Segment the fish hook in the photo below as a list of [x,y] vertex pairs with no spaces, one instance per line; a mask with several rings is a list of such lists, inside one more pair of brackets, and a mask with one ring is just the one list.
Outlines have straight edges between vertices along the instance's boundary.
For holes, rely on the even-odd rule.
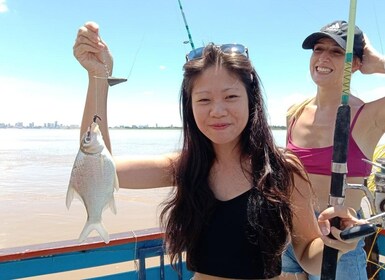
[[[91,139],[91,124],[88,128],[87,133],[85,139],[86,142],[89,142]],[[101,119],[96,113],[93,118],[93,121],[95,124],[97,119],[101,120]]]
[[101,118],[97,115],[95,114],[93,118],[93,122],[97,122],[96,121],[98,118],[101,122]]

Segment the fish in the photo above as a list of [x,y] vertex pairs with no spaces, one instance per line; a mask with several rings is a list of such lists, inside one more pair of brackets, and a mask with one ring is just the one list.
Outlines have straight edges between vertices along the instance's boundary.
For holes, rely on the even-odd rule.
[[84,204],[87,214],[87,220],[78,238],[79,242],[84,242],[88,236],[93,230],[97,231],[106,244],[110,242],[109,235],[102,222],[102,213],[109,207],[115,215],[117,212],[114,196],[114,192],[119,190],[119,183],[117,175],[115,163],[111,155],[104,142],[103,137],[98,125],[97,120],[99,117],[95,115],[91,124],[86,132],[82,136],[79,150],[76,156],[71,173],[66,198],[66,205],[68,210],[75,196]]

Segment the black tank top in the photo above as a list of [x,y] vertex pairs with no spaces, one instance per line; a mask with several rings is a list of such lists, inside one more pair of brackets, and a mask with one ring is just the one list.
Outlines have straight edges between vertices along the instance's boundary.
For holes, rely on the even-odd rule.
[[204,227],[197,246],[196,259],[191,260],[196,266],[196,272],[222,277],[244,279],[265,279],[267,274],[271,278],[278,276],[281,272],[280,260],[277,261],[278,264],[273,267],[264,268],[263,261],[263,256],[260,251],[259,246],[254,244],[249,241],[248,236],[249,230],[247,218],[247,206],[248,198],[251,192],[248,191],[228,201],[221,201],[217,200],[215,209],[208,222]]

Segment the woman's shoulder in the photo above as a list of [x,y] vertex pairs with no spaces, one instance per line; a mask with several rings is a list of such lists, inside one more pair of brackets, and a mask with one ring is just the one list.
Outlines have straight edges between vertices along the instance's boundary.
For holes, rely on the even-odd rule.
[[382,111],[385,111],[385,91],[384,93],[384,97],[378,99],[372,100],[374,101],[365,102],[365,107],[367,107],[371,109],[378,109]]
[[356,95],[351,94],[349,97],[349,103],[350,107],[355,108],[353,107],[359,108],[363,106],[363,109],[368,110],[368,108],[372,109],[376,108],[383,109],[385,104],[385,90],[383,93],[381,92],[378,93],[384,96],[383,97],[377,98],[370,101],[365,101],[360,97]]
[[311,97],[304,100],[302,102],[296,103],[292,105],[288,108],[286,116],[287,117],[287,121],[288,125],[292,120],[299,117],[304,109],[314,98],[315,97]]
[[384,130],[385,128],[385,97],[383,97],[372,101],[366,102],[365,102],[359,99],[356,100],[353,104],[357,109],[357,110],[362,107],[359,117],[360,118],[362,123],[368,124],[367,122],[371,123],[376,126],[383,126]]

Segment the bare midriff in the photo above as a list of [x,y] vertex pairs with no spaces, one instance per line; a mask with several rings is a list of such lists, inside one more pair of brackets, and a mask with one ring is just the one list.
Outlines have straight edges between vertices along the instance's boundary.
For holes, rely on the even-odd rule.
[[[309,174],[309,177],[312,183],[312,187],[316,196],[316,200],[315,211],[322,211],[328,207],[329,198],[331,185],[331,178],[330,176],[314,174]],[[357,211],[361,208],[361,202],[364,195],[362,191],[355,189],[349,189],[345,191],[345,198],[344,205],[353,208]],[[354,184],[363,184],[365,178],[359,177],[351,177],[347,179],[347,183]]]

